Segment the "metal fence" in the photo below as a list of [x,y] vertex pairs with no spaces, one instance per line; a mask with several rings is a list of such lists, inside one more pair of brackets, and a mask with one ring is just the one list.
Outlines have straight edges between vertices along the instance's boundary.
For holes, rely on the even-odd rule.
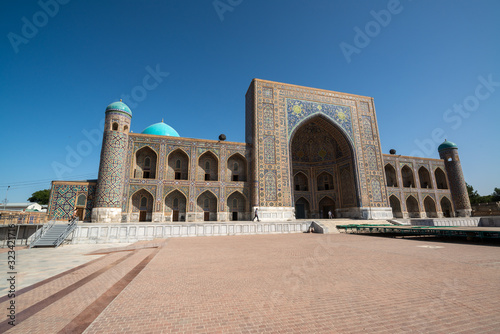
[[42,213],[34,212],[33,213],[19,212],[20,213],[10,212],[5,213],[0,211],[0,225],[23,224],[44,224],[48,221],[46,213]]

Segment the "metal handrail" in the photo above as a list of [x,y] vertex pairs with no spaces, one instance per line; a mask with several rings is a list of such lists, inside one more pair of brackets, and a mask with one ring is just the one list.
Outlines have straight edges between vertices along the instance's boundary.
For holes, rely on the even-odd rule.
[[78,218],[76,217],[71,220],[66,229],[59,237],[54,244],[56,248],[57,247],[66,239],[66,238],[76,227],[77,226]]
[[52,220],[47,223],[43,225],[41,229],[37,230],[30,238],[34,238],[30,241],[30,245],[29,248],[31,248],[36,244],[46,231],[52,227],[55,224],[55,220]]

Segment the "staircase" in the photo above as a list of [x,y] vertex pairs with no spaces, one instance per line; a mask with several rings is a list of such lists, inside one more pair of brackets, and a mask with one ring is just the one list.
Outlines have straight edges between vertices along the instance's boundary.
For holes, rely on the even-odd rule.
[[58,247],[66,238],[76,227],[77,220],[73,220],[68,224],[54,224],[54,222],[49,224],[36,235],[31,243],[29,248],[38,247]]

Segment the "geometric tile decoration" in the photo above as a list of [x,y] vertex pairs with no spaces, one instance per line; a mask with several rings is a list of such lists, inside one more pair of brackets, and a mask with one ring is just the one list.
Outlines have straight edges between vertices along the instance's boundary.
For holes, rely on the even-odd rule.
[[337,105],[292,99],[286,99],[287,107],[288,129],[288,135],[290,136],[293,131],[298,124],[300,122],[306,117],[316,114],[322,114],[326,116],[343,129],[352,141],[353,139],[352,119],[351,112],[351,108],[346,106],[341,106]]
[[[446,165],[443,160],[382,154],[374,106],[372,98],[255,79],[248,89],[245,101],[245,143],[143,134],[130,132],[131,119],[129,114],[107,110],[98,178],[97,182],[54,182],[48,214],[57,219],[66,219],[73,211],[77,197],[86,194],[85,218],[90,220],[92,208],[121,208],[123,223],[147,211],[146,220],[160,222],[180,216],[187,221],[199,221],[205,219],[230,221],[235,213],[239,219],[251,219],[252,207],[257,206],[272,212],[290,212],[298,201],[312,218],[323,217],[325,208],[349,212],[371,207],[389,209],[389,196],[399,199],[401,215],[407,215],[407,203],[427,210],[430,216],[442,212],[441,201],[446,207],[446,212],[454,213],[457,208],[467,208],[467,197],[457,185],[464,182],[458,154],[446,152],[455,159]],[[402,169],[407,165],[413,174],[412,188],[403,186]],[[384,166],[388,164],[394,167],[392,177],[394,183],[387,187]],[[423,166],[428,172],[425,181],[419,180],[418,171]],[[421,184],[433,185],[424,189]],[[426,215],[424,211],[414,214]]]

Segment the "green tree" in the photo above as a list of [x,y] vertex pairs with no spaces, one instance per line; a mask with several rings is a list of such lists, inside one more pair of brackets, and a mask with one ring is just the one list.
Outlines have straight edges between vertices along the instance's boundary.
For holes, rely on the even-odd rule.
[[500,201],[500,188],[494,188],[494,192],[491,194],[492,198],[492,201]]
[[40,190],[33,193],[31,197],[29,198],[28,199],[29,202],[35,202],[42,205],[46,205],[49,203],[50,193],[50,189],[43,189],[45,190]]
[[475,204],[479,203],[480,197],[481,197],[473,187],[473,186],[466,183],[467,190],[469,198],[471,204]]

